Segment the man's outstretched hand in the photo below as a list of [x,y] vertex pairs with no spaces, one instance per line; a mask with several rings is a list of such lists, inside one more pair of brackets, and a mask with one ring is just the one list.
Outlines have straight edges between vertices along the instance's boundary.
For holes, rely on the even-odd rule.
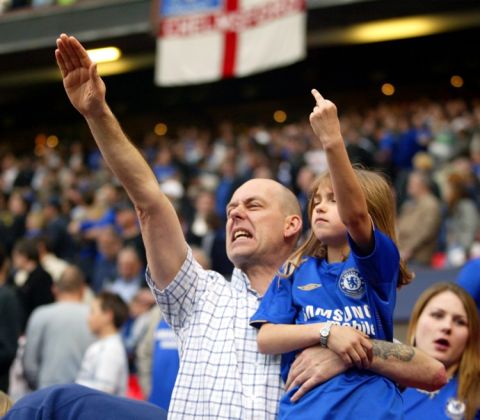
[[98,76],[96,64],[92,62],[85,49],[75,37],[63,34],[56,40],[57,47],[55,54],[56,60],[62,74],[64,87],[69,98],[72,104],[80,113],[86,117],[100,115],[107,109],[105,98],[106,89],[103,80]]

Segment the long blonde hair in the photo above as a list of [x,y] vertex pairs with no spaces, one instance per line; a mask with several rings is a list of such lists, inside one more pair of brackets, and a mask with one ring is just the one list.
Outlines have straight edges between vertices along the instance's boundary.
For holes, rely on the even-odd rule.
[[473,299],[468,292],[456,284],[448,283],[437,283],[423,292],[417,300],[413,309],[407,332],[407,340],[410,345],[415,345],[415,334],[417,327],[418,321],[426,306],[432,298],[444,292],[448,291],[454,293],[461,301],[467,314],[468,326],[468,337],[466,345],[461,357],[457,371],[458,385],[457,397],[466,403],[466,420],[470,420],[474,419],[476,413],[480,408],[480,329],[478,309]]
[[[381,174],[371,171],[358,168],[354,168],[354,171],[365,195],[368,211],[376,227],[385,234],[398,246],[396,230],[396,220],[395,201],[393,195],[391,186]],[[312,230],[307,239],[288,259],[285,265],[287,274],[288,275],[303,262],[306,256],[314,256],[320,258],[326,258],[327,246],[317,239]],[[312,186],[310,199],[308,205],[308,214],[309,220],[311,220],[314,208],[314,196],[319,186],[328,184],[332,185],[329,172],[325,171],[317,177]],[[413,274],[409,271],[404,261],[400,260],[400,270],[397,284],[399,287],[407,284],[411,282],[413,278]]]

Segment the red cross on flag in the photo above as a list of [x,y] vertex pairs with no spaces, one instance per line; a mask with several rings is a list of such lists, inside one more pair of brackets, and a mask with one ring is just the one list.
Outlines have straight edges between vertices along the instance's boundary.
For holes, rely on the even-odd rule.
[[245,76],[277,67],[288,65],[304,58],[306,54],[306,25],[305,0],[162,0],[155,5],[159,20],[157,27],[157,47],[155,77],[156,85],[169,86],[210,82],[224,78]]

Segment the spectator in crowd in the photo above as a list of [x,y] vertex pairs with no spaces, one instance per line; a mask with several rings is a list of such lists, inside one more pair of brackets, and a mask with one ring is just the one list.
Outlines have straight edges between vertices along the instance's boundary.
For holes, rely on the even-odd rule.
[[432,257],[437,248],[441,217],[440,203],[439,199],[432,194],[430,183],[430,179],[423,173],[419,171],[414,171],[409,174],[407,191],[411,199],[402,205],[398,218],[398,229],[400,253],[404,260],[423,265],[430,265]]
[[446,214],[445,224],[446,230],[446,241],[447,261],[450,266],[460,266],[464,264],[468,257],[479,227],[479,213],[475,203],[470,197],[465,180],[460,173],[451,173],[447,178],[447,182],[445,190]]
[[[356,367],[315,388],[297,402],[295,386],[280,401],[279,418],[327,418],[332,415],[339,418],[403,418],[403,403],[396,384],[382,376],[363,370],[370,365],[372,344],[367,337],[393,341],[393,311],[396,299],[396,288],[409,283],[413,277],[399,257],[395,232],[395,201],[388,183],[384,178],[371,171],[353,169],[341,134],[336,106],[330,101],[325,100],[317,90],[312,90],[316,105],[309,117],[312,128],[327,157],[328,171],[321,174],[314,183],[309,204],[311,232],[306,241],[289,257],[279,275],[274,278],[257,311],[251,319],[251,325],[260,328],[257,339],[259,351],[266,354],[282,354],[282,375],[285,382],[297,351],[318,344],[330,349]],[[373,401],[368,397],[373,393],[379,397]]]
[[128,304],[129,304],[141,288],[145,286],[144,268],[137,252],[133,247],[125,247],[120,250],[117,257],[117,276],[113,282],[105,285],[105,289],[117,294]]
[[467,262],[463,267],[459,273],[456,280],[457,284],[462,287],[469,292],[472,297],[475,301],[478,308],[480,312],[480,258],[476,258]]
[[168,411],[175,382],[178,374],[179,366],[179,357],[177,340],[174,332],[163,318],[157,324],[154,334],[154,344],[152,358],[152,388],[148,398],[148,401]]
[[8,255],[10,255],[15,244],[19,239],[23,238],[26,232],[26,219],[29,209],[29,204],[25,197],[18,191],[13,191],[8,199],[8,204],[9,216],[3,219],[0,225],[0,233]]
[[53,281],[56,282],[59,280],[65,270],[69,265],[67,261],[63,259],[58,257],[53,251],[50,238],[45,235],[41,235],[36,238],[37,250],[38,250],[40,262],[42,266],[51,276]]
[[400,182],[403,176],[407,176],[412,167],[412,162],[413,156],[425,146],[421,144],[417,130],[410,123],[406,115],[397,116],[389,115],[384,133],[379,143],[379,149],[385,151],[388,157],[394,175],[399,177]]
[[153,375],[153,365],[154,361],[153,357],[156,338],[156,330],[161,320],[163,319],[161,311],[158,305],[154,305],[148,313],[148,325],[144,335],[140,342],[138,344],[135,355],[138,379],[142,392],[146,399],[150,401],[150,397],[152,396],[152,382],[156,379]]
[[21,270],[24,276],[16,276],[17,291],[22,309],[22,331],[24,331],[28,319],[35,308],[42,305],[52,303],[54,299],[52,292],[52,278],[42,267],[39,260],[38,250],[35,241],[30,239],[21,239],[15,245],[13,251],[13,262],[14,266],[17,270]]
[[121,331],[124,344],[126,350],[129,363],[129,370],[132,374],[137,372],[136,359],[136,353],[137,347],[147,332],[150,320],[150,311],[155,302],[155,301],[149,289],[145,288],[140,288],[128,305],[129,309],[129,316]]
[[115,227],[115,208],[122,202],[123,197],[118,188],[110,182],[106,182],[96,191],[95,198],[96,213],[93,218],[85,219],[81,220],[78,226],[75,227],[85,238],[93,240],[97,239],[99,233],[101,233],[106,227]]
[[186,238],[188,243],[201,246],[203,240],[210,232],[209,218],[212,213],[214,213],[215,205],[215,197],[213,192],[205,189],[201,189],[196,192],[194,202],[194,210],[191,224],[190,225],[191,227],[187,233]]
[[67,231],[69,221],[62,213],[62,209],[60,199],[57,197],[50,197],[43,207],[43,214],[45,222],[45,226],[42,233],[49,239],[52,252],[60,258],[71,261],[75,253],[72,239]]
[[128,201],[123,203],[119,203],[115,208],[116,215],[115,219],[115,223],[119,230],[122,241],[124,247],[131,247],[136,250],[141,260],[143,267],[146,267],[146,257],[145,250],[137,217],[133,206]]
[[9,371],[15,357],[17,349],[17,343],[20,333],[20,309],[15,292],[6,284],[8,276],[9,266],[5,249],[0,244],[0,318],[1,322],[0,331],[0,391],[8,392],[9,382]]
[[215,192],[215,209],[222,221],[226,220],[226,214],[225,210],[235,187],[236,177],[235,158],[226,157],[222,162],[220,166],[220,179]]
[[448,383],[438,391],[431,392],[410,388],[404,391],[405,419],[416,419],[427,417],[438,419],[459,419],[472,420],[480,418],[480,327],[477,308],[471,296],[458,285],[446,283],[438,283],[423,292],[415,304],[410,321],[407,336],[410,343],[443,363],[447,371]]
[[179,360],[177,340],[173,331],[163,318],[159,307],[156,304],[149,313],[149,324],[146,333],[137,348],[136,356],[138,376],[142,390],[148,401],[167,410],[169,406],[173,389],[178,372],[179,364]]
[[89,309],[87,305],[83,303],[83,297],[85,285],[84,277],[81,271],[74,266],[69,266],[64,271],[59,280],[54,284],[53,289],[56,302],[38,307],[32,314],[27,324],[25,348],[23,358],[24,374],[31,390],[44,388],[51,385],[73,383],[77,377],[85,351],[94,340],[93,335],[89,331],[87,322]]
[[119,331],[128,318],[128,308],[124,301],[116,294],[105,291],[98,294],[92,303],[88,322],[90,330],[99,339],[88,347],[84,355],[79,373],[76,380],[78,384],[119,396],[125,396],[128,382],[128,364],[126,352]]
[[365,168],[374,168],[374,154],[375,150],[373,144],[368,139],[361,137],[360,132],[355,127],[348,126],[343,130],[346,147],[347,152],[350,160],[353,165],[359,165]]
[[122,247],[122,242],[120,237],[111,226],[103,229],[99,233],[96,241],[98,252],[93,267],[91,287],[95,292],[99,292],[109,283],[113,282],[118,277],[117,264],[117,256]]
[[1,173],[0,177],[1,181],[1,186],[4,193],[9,194],[13,192],[13,188],[14,182],[19,172],[19,167],[18,162],[14,154],[10,150],[2,156],[1,165]]
[[[259,355],[256,349],[256,332],[247,323],[275,273],[294,247],[301,227],[300,212],[295,196],[286,188],[272,180],[259,179],[249,181],[236,190],[227,208],[227,250],[229,257],[236,266],[230,283],[217,273],[205,270],[193,259],[191,250],[186,244],[178,218],[170,201],[161,193],[156,179],[147,163],[125,135],[105,100],[105,86],[82,45],[73,37],[62,34],[57,41],[56,58],[62,72],[64,86],[71,103],[86,119],[105,160],[125,188],[136,208],[142,228],[149,263],[147,279],[166,318],[179,338],[182,351],[180,369],[169,410],[171,416],[202,416],[208,418],[272,418],[276,416],[279,398],[283,388],[279,374],[279,357]],[[381,343],[396,348],[386,360],[381,357],[374,358],[373,367],[405,383],[421,383],[426,387],[438,386],[442,379],[442,372],[435,363],[421,353],[411,351],[407,359],[398,352],[399,344]],[[303,391],[348,368],[340,359],[335,359],[328,349],[323,349],[330,359],[321,379],[308,369],[315,379],[309,380],[297,372],[296,365],[292,367],[294,386],[304,382]],[[316,360],[317,367],[322,363]]]

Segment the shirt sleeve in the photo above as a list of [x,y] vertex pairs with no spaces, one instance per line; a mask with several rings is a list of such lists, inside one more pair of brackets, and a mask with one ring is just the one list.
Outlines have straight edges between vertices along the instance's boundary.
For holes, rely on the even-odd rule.
[[156,286],[147,267],[146,274],[146,281],[153,293],[165,319],[176,333],[185,328],[189,325],[195,306],[208,288],[209,284],[214,280],[215,276],[222,277],[217,273],[204,270],[196,261],[193,257],[191,248],[188,246],[187,256],[179,271],[173,280],[165,289],[161,290]]
[[287,278],[276,276],[271,283],[268,290],[264,296],[258,309],[250,320],[250,325],[251,325],[259,329],[263,323],[285,324],[291,324],[295,323],[295,319],[297,314],[297,310],[293,303],[292,290],[292,276]]
[[378,229],[374,227],[374,246],[372,252],[367,255],[361,255],[353,240],[348,236],[349,243],[353,257],[362,276],[374,290],[386,299],[390,298],[392,288],[396,289],[399,273],[400,261],[400,257],[398,249],[395,243],[386,235]]
[[42,336],[44,332],[43,329],[43,321],[42,312],[43,308],[39,308],[33,312],[27,324],[26,335],[26,343],[22,361],[23,365],[25,378],[32,389],[37,389],[38,383],[38,376],[40,365],[41,346]]

